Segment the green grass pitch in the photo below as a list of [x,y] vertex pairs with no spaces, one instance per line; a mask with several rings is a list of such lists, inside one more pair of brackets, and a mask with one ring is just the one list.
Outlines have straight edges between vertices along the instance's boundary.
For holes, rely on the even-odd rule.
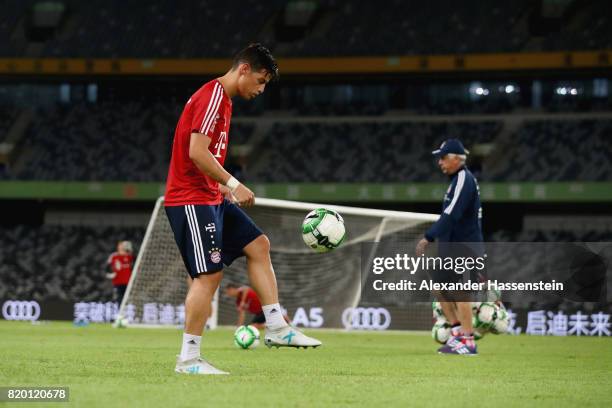
[[365,407],[448,406],[536,406],[540,407],[593,406],[612,406],[610,376],[612,364],[612,342],[611,338],[502,336],[487,335],[479,344],[479,357],[442,356],[435,353],[436,345],[428,334],[323,331],[309,332],[325,342],[319,349],[268,349],[262,345],[256,350],[239,350],[232,344],[232,330],[222,329],[207,333],[203,341],[204,356],[220,368],[231,372],[230,376],[187,376],[174,373],[175,356],[180,345],[181,331],[165,329],[113,329],[108,325],[91,325],[80,329],[62,321],[39,325],[2,321],[0,325],[0,386],[70,386],[70,403],[18,403],[11,406],[148,407],[324,407],[361,406]]

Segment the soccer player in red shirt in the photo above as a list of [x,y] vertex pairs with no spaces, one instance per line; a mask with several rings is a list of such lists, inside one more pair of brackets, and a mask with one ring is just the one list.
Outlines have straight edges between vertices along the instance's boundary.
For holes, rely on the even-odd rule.
[[200,357],[200,342],[212,298],[221,281],[223,265],[229,266],[237,257],[246,256],[250,282],[261,300],[266,326],[265,344],[269,346],[316,347],[322,343],[306,336],[286,323],[279,304],[277,285],[270,257],[270,241],[241,208],[254,205],[254,193],[225,170],[223,166],[228,148],[232,105],[231,98],[236,96],[250,100],[261,94],[269,82],[279,76],[276,61],[267,48],[259,44],[252,44],[235,54],[231,68],[224,75],[205,84],[187,101],[175,131],[165,195],[165,209],[179,250],[192,281],[185,300],[185,326],[181,351],[175,368],[175,372],[197,374],[225,374]]
[[260,301],[255,291],[251,288],[247,286],[242,286],[232,283],[228,283],[225,287],[225,295],[236,298],[236,304],[238,312],[238,319],[237,326],[243,325],[245,320],[245,311],[249,311],[253,316],[250,325],[252,325],[259,329],[264,328],[265,318]]
[[111,273],[106,274],[107,278],[112,279],[112,283],[118,303],[121,305],[128,284],[131,276],[133,263],[132,245],[130,241],[120,241],[117,245],[117,251],[112,253],[107,260],[107,264],[110,266]]

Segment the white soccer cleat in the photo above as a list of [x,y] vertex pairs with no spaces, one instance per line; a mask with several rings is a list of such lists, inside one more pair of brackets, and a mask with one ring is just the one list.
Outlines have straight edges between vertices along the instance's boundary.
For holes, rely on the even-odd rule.
[[180,373],[189,374],[212,375],[226,375],[230,373],[218,369],[213,366],[209,363],[203,359],[199,357],[184,361],[181,361],[179,356],[177,356],[177,362],[175,368],[175,372]]
[[273,346],[277,347],[293,347],[298,348],[302,347],[304,348],[311,347],[316,348],[322,344],[319,340],[306,336],[298,330],[290,326],[286,326],[279,329],[273,330],[266,330],[264,341],[269,348]]

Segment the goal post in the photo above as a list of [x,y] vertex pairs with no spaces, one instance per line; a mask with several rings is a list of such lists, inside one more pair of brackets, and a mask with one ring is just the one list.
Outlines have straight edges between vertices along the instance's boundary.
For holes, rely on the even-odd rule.
[[[263,198],[257,198],[255,206],[245,210],[270,239],[272,261],[278,284],[280,302],[296,325],[339,328],[348,327],[344,311],[368,302],[368,296],[363,297],[361,289],[367,276],[361,273],[361,261],[370,262],[377,244],[372,245],[369,254],[362,253],[362,242],[383,242],[390,239],[416,243],[429,225],[438,219],[438,215],[364,208]],[[184,300],[188,288],[186,271],[163,207],[163,196],[156,203],[134,266],[133,272],[118,314],[127,318],[131,326],[181,326],[184,322]],[[301,234],[301,225],[306,213],[322,207],[337,211],[344,218],[347,234],[346,240],[339,248],[327,253],[316,253],[304,244]],[[236,324],[235,299],[229,299],[217,293],[212,315],[208,322],[209,327]],[[249,284],[245,257],[240,257],[224,270],[224,283]]]
[[131,326],[137,325],[141,327],[174,326],[181,326],[184,322],[184,300],[188,286],[186,270],[179,251],[175,243],[173,233],[164,210],[164,196],[157,199],[135,262],[133,270],[117,315],[126,318]]

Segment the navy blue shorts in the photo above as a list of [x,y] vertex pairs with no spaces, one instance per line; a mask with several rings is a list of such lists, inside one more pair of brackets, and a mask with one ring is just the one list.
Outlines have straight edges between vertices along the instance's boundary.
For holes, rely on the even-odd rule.
[[244,256],[243,248],[263,233],[246,213],[236,205],[224,199],[220,205],[197,205],[169,206],[165,208],[176,241],[189,275],[194,278],[201,274],[209,274],[217,272],[223,269],[223,264],[229,266],[237,257]]

